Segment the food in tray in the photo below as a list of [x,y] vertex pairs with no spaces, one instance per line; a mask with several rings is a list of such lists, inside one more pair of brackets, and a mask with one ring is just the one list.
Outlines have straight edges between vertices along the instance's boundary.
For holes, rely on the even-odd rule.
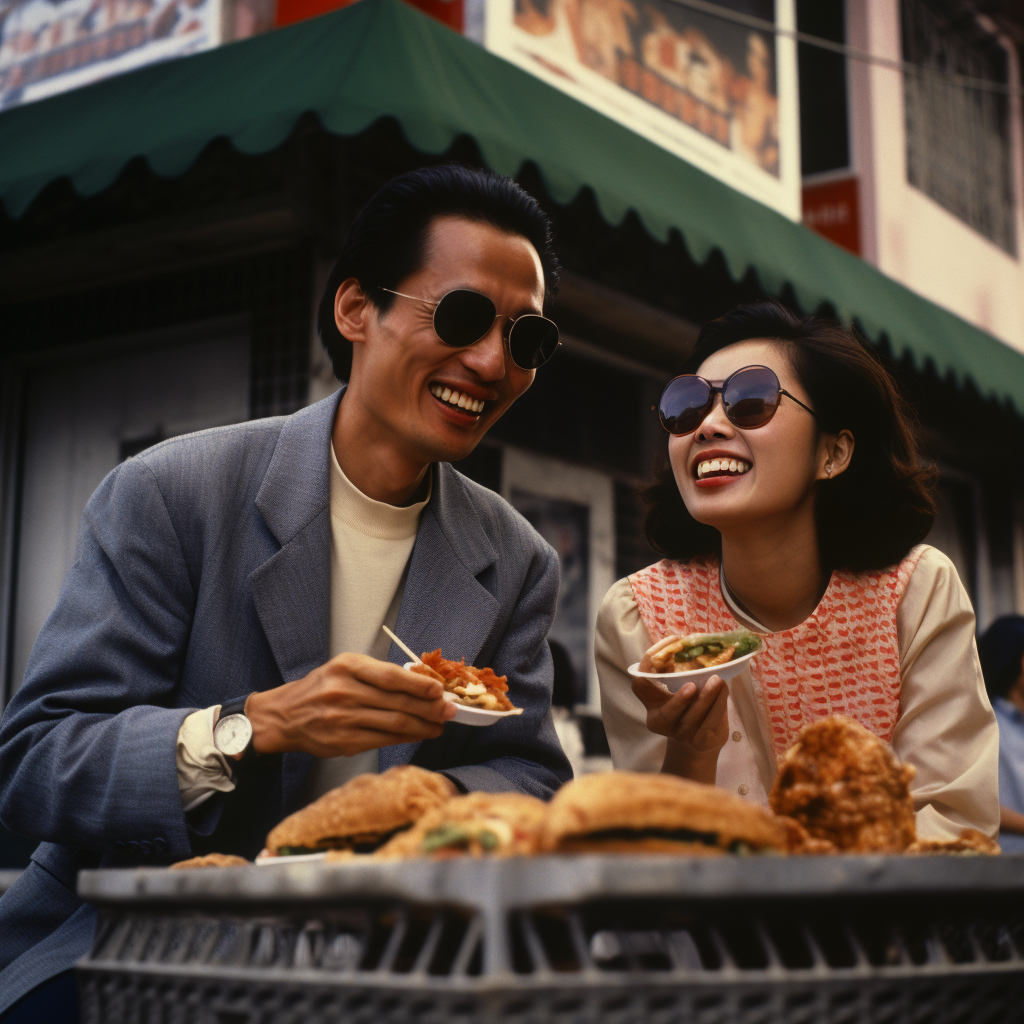
[[212,853],[194,857],[169,865],[173,869],[187,869],[213,867],[251,866],[251,862],[239,856],[219,853]]
[[697,670],[721,665],[759,650],[763,646],[760,637],[745,629],[738,629],[730,632],[714,634],[696,633],[685,636],[667,636],[651,647],[645,654],[639,665],[639,672],[671,673]]
[[902,852],[916,840],[914,808],[909,788],[915,768],[901,763],[887,744],[865,728],[846,716],[833,716],[802,728],[795,744],[784,754],[769,800],[776,814],[789,816],[799,822],[812,837],[832,843],[840,852]]
[[356,853],[372,853],[398,833],[409,828],[426,813],[451,798],[458,790],[445,776],[410,765],[393,767],[378,775],[369,774],[356,777],[281,821],[267,836],[266,847],[272,857],[316,853],[326,850],[350,850]]
[[967,856],[976,855],[997,855],[1002,852],[998,843],[973,828],[964,828],[957,839],[950,840],[928,839],[918,839],[907,848],[905,852],[914,855],[925,855],[946,854]]
[[613,771],[582,776],[560,788],[550,803],[542,840],[543,850],[558,853],[662,853],[706,856],[765,851],[787,851],[788,830],[767,810],[722,790],[669,775]]
[[536,852],[547,807],[543,801],[526,794],[478,792],[454,798],[423,816],[411,829],[397,836],[375,854],[378,859],[422,858],[441,859],[463,856],[481,857],[486,856],[502,857],[530,855]]
[[442,657],[440,649],[422,655],[421,663],[413,665],[410,670],[436,679],[444,685],[446,691],[453,695],[453,702],[466,706],[494,711],[508,711],[517,710],[507,696],[507,676],[497,676],[490,667],[481,669],[465,664],[464,658],[457,662]]

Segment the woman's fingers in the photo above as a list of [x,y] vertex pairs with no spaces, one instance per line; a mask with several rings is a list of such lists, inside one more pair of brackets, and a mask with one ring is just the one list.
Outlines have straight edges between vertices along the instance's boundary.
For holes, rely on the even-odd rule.
[[668,702],[674,696],[661,684],[648,678],[636,677],[632,683],[632,689],[634,693],[649,710],[659,707]]

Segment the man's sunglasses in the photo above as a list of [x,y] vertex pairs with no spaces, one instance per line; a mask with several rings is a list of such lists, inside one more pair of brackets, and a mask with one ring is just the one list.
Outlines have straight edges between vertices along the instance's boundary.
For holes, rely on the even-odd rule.
[[[449,292],[436,302],[381,287],[382,291],[434,307],[433,322],[435,333],[444,344],[457,348],[467,347],[482,339],[489,331],[499,315],[493,301],[485,295],[466,289],[460,289]],[[537,314],[525,314],[515,318],[507,317],[508,322],[503,332],[513,362],[522,369],[535,369],[549,360],[560,344],[558,328],[553,321]]]
[[663,391],[659,405],[659,417],[664,428],[670,433],[677,436],[689,434],[696,430],[711,411],[717,394],[721,394],[724,413],[731,423],[740,429],[754,429],[765,425],[772,419],[784,395],[815,416],[814,411],[781,387],[777,375],[768,366],[752,365],[735,370],[719,387],[698,375],[680,375],[670,381]]

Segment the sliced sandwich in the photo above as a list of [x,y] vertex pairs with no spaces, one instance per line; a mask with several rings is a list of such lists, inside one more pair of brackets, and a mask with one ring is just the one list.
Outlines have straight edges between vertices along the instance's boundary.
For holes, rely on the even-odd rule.
[[549,805],[541,847],[548,853],[656,853],[706,856],[765,851],[786,851],[788,830],[768,811],[712,786],[702,785],[669,775],[612,771],[582,776],[560,788]]
[[409,765],[392,768],[378,775],[360,775],[281,821],[268,835],[266,845],[270,856],[279,856],[318,853],[327,850],[348,850],[357,853],[369,853],[376,850],[398,833],[413,826],[424,814],[447,801],[457,792],[456,787],[443,775]]
[[528,856],[536,852],[547,807],[543,801],[525,794],[476,792],[468,795],[456,797],[427,813],[409,830],[395,837],[375,855],[381,859],[429,858],[440,859],[463,856],[484,857]]

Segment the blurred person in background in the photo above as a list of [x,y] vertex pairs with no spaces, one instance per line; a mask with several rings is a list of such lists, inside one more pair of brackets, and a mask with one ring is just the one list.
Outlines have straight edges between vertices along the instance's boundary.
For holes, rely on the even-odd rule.
[[986,686],[999,726],[999,750],[1000,844],[1004,853],[1024,853],[1024,616],[1010,615],[997,619],[978,641],[979,655]]

